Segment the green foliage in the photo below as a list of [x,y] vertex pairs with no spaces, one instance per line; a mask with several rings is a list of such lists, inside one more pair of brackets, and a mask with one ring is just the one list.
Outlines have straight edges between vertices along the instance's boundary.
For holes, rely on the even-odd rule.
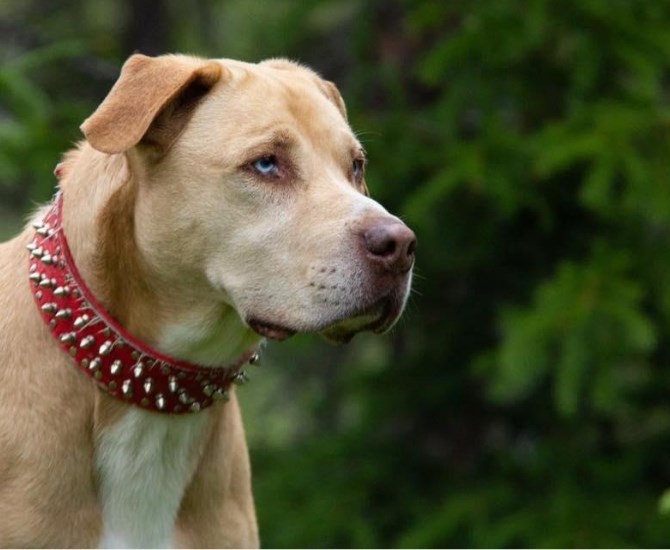
[[[369,153],[368,183],[374,196],[412,225],[420,238],[414,290],[405,317],[388,337],[360,336],[347,348],[329,349],[310,337],[270,347],[265,367],[242,392],[255,475],[256,499],[264,545],[282,547],[384,546],[573,547],[665,546],[670,538],[667,451],[670,446],[670,286],[667,275],[670,262],[670,108],[667,89],[670,66],[670,3],[656,0],[480,0],[276,1],[202,0],[195,11],[188,3],[162,2],[173,31],[159,48],[250,59],[288,54],[310,64],[339,85],[347,101],[350,119]],[[9,60],[0,70],[0,195],[6,204],[25,209],[27,196],[45,198],[53,183],[50,173],[62,150],[78,137],[76,128],[109,87],[113,74],[100,77],[93,90],[71,85],[54,66],[91,81],[89,56],[116,66],[135,46],[124,47],[123,12],[131,17],[140,3],[127,2],[118,14],[110,0],[95,0],[78,12],[75,1],[52,13],[53,22],[14,9],[17,25],[40,29],[51,46],[17,52],[5,46]],[[64,29],[81,27],[81,41],[72,45]]]
[[494,363],[490,386],[494,396],[507,401],[517,399],[534,391],[550,370],[554,371],[554,400],[557,411],[569,416],[577,414],[581,405],[594,407],[599,413],[616,415],[625,406],[627,394],[648,383],[651,375],[646,359],[656,344],[654,326],[642,308],[642,292],[639,283],[626,274],[631,262],[624,254],[601,247],[587,263],[564,262],[550,281],[538,287],[532,305],[526,309],[505,311],[502,316],[502,343]]
[[[33,192],[36,197],[48,197],[52,186],[47,183],[61,152],[62,141],[53,137],[63,117],[76,128],[78,118],[72,117],[71,106],[68,102],[57,102],[31,77],[51,64],[57,64],[82,52],[82,46],[73,42],[63,42],[25,53],[0,67],[0,104],[3,110],[3,120],[0,126],[0,188],[8,192],[33,184],[41,186]],[[75,116],[84,112],[80,110]]]

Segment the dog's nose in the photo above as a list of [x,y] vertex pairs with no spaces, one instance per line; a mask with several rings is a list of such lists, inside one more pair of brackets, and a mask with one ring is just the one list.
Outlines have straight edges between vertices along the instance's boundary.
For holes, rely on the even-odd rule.
[[375,221],[363,231],[363,241],[371,259],[377,264],[389,271],[396,273],[404,273],[413,266],[416,243],[416,237],[413,231],[400,221],[393,219],[384,219]]

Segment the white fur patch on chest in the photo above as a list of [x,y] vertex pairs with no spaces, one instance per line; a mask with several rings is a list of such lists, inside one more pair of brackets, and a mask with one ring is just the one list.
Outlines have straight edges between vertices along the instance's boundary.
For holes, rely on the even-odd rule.
[[99,546],[103,548],[172,548],[175,521],[184,492],[195,470],[195,449],[204,432],[209,416],[205,414],[177,416],[165,416],[133,408],[121,420],[102,433],[97,442],[96,465],[100,483],[100,495],[103,512],[103,535]]

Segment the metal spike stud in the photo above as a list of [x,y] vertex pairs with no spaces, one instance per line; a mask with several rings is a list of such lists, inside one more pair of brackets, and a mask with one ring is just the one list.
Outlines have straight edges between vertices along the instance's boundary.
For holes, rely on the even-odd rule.
[[129,398],[132,397],[133,391],[132,384],[131,380],[128,379],[123,381],[121,389],[122,393],[122,394],[125,398]]
[[29,279],[34,282],[37,283],[39,283],[41,279],[41,274],[37,272],[34,272],[29,275]]
[[121,360],[117,359],[118,360],[113,361],[110,367],[110,374],[114,376],[118,375],[121,371],[123,365],[122,364]]
[[214,392],[212,396],[214,400],[222,401],[226,402],[230,400],[230,395],[228,391],[220,388]]
[[251,365],[260,366],[260,356],[256,351],[250,358],[248,362]]
[[139,378],[143,376],[144,370],[144,365],[141,363],[137,363],[134,368],[133,370],[133,374],[135,378]]
[[70,333],[65,333],[60,336],[59,341],[62,343],[67,344],[71,344],[75,342],[76,338],[76,334],[72,332],[68,332]]
[[41,278],[43,279],[39,282],[39,286],[43,288],[53,288],[55,285],[53,280],[48,278]]
[[89,335],[85,337],[80,341],[80,347],[85,349],[93,346],[95,342],[95,338],[91,335]]
[[37,244],[34,242],[32,242],[27,245],[26,244],[26,249],[30,251],[31,252],[37,248]]
[[169,379],[168,387],[170,391],[170,392],[175,393],[178,389],[178,385],[177,378],[174,376],[170,376]]
[[166,404],[166,400],[162,394],[158,394],[156,397],[156,402],[155,400],[156,408],[159,410],[164,410]]
[[200,403],[196,402],[194,402],[189,406],[190,411],[195,412],[197,412],[201,410],[201,408]]
[[90,371],[97,371],[102,365],[102,361],[100,357],[96,357],[92,360],[91,360],[88,367]]
[[41,221],[37,221],[32,223],[32,227],[35,229],[39,229],[43,227],[44,225],[45,224]]
[[43,254],[40,259],[44,264],[48,265],[52,265],[54,262],[54,261],[51,255],[47,254]]
[[99,350],[99,354],[103,356],[106,356],[110,354],[112,350],[113,345],[111,341],[107,340],[100,346]]
[[70,291],[68,286],[58,286],[54,291],[54,295],[57,297],[64,297],[68,295]]
[[49,231],[48,227],[44,226],[43,226],[36,228],[36,233],[42,236],[47,236]]
[[84,327],[90,320],[90,319],[89,315],[85,314],[76,318],[73,324],[75,328],[80,329]]
[[34,248],[31,252],[32,255],[37,258],[41,258],[44,253],[42,247],[36,247],[38,248]]
[[66,319],[71,317],[72,315],[72,310],[68,308],[69,309],[62,309],[56,312],[55,317],[58,319]]
[[147,378],[143,384],[143,388],[146,394],[148,394],[152,393],[154,387],[154,383],[152,378]]
[[211,397],[214,392],[216,388],[213,384],[208,384],[203,387],[203,392],[207,397]]
[[243,385],[249,382],[249,378],[245,371],[238,371],[233,378],[233,382],[238,385]]
[[47,313],[55,313],[58,309],[58,308],[57,304],[53,303],[52,301],[41,306],[42,311],[46,312]]
[[178,396],[180,402],[186,405],[188,405],[194,402],[194,399],[188,395],[185,391],[181,391]]
[[139,359],[141,355],[139,351],[135,350],[133,350],[131,354],[131,358],[134,360],[138,360]]

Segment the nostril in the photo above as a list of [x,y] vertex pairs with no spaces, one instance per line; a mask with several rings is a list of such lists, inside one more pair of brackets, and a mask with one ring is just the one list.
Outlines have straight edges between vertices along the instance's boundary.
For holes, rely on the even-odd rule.
[[372,262],[386,271],[397,273],[403,273],[410,269],[413,264],[416,244],[416,238],[413,232],[403,223],[393,219],[377,220],[366,229],[362,235],[365,248],[370,255]]
[[407,250],[407,257],[412,256],[415,254],[416,244],[416,238],[414,238],[409,244]]
[[377,242],[375,247],[373,247],[374,249],[369,248],[370,251],[377,255],[382,256],[391,256],[396,253],[397,245],[396,241],[390,237],[384,240]]
[[364,233],[364,238],[366,249],[375,256],[385,257],[395,255],[397,248],[397,243],[391,232],[389,232],[387,226],[375,226]]

